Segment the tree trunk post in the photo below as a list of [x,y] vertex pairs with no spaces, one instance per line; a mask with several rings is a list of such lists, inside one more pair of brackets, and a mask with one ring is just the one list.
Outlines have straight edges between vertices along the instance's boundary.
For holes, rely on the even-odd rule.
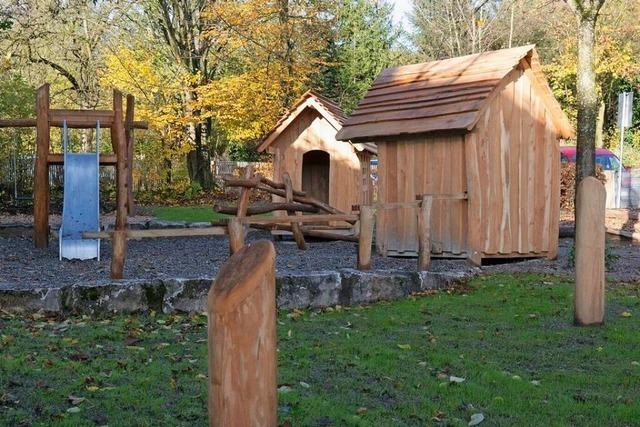
[[232,255],[236,253],[245,245],[244,240],[244,227],[237,217],[229,218],[228,225],[228,230],[230,249],[230,254]]
[[127,202],[128,192],[127,187],[127,146],[123,121],[122,110],[122,95],[119,91],[113,90],[113,108],[114,118],[111,130],[112,143],[117,157],[116,168],[116,219],[114,237],[112,242],[113,248],[113,253],[111,265],[111,278],[116,279],[122,279],[126,255]]
[[360,227],[358,253],[358,264],[357,266],[358,270],[369,270],[371,267],[371,258],[375,217],[375,210],[370,206],[360,206]]
[[276,337],[275,251],[271,242],[259,241],[240,249],[222,268],[208,294],[208,403],[210,427],[243,426],[277,427],[277,360]]
[[419,256],[418,257],[418,271],[427,271],[429,268],[431,258],[430,257],[431,253],[430,230],[430,218],[433,199],[431,196],[423,196],[421,204],[418,213],[418,222],[417,220],[418,230]]
[[134,129],[133,125],[135,112],[135,99],[133,95],[127,95],[126,100],[125,132],[125,136],[127,148],[127,154],[126,158],[127,164],[127,212],[129,216],[135,216],[135,206],[133,192],[133,174],[134,152]]
[[[297,245],[300,250],[306,250],[307,248],[303,233],[301,227],[300,223],[292,220],[291,225],[292,233],[295,241]],[[283,182],[285,186],[286,199],[286,203],[293,203],[293,188],[291,179],[288,172],[283,172]],[[288,210],[287,212],[288,216],[294,216],[298,214],[294,211]]]
[[34,177],[34,226],[33,241],[36,248],[44,248],[48,246],[49,234],[49,199],[50,201],[48,170],[48,157],[50,146],[50,135],[49,112],[50,101],[49,90],[49,84],[44,84],[37,90],[36,99],[36,110],[37,114],[36,123],[36,153]]
[[[238,202],[237,217],[242,217],[246,216],[247,210],[249,205],[252,188],[250,187],[242,187],[239,198]],[[245,179],[251,180],[254,176],[253,170],[253,166],[254,165],[250,164],[246,167],[243,175]]]
[[575,324],[580,325],[595,325],[604,323],[605,269],[604,261],[605,249],[605,230],[604,226],[605,216],[606,192],[603,185],[595,177],[587,177],[578,185],[576,226],[575,235],[575,267],[576,271],[575,308]]

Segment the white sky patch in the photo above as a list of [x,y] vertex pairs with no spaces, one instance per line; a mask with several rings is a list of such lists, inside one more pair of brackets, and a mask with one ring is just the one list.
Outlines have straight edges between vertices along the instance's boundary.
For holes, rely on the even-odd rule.
[[388,0],[393,6],[393,19],[396,24],[406,29],[410,25],[408,15],[411,11],[413,6],[413,0]]

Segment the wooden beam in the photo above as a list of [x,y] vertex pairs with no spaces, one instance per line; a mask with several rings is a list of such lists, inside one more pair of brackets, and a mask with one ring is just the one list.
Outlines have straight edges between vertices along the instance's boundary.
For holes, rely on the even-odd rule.
[[[348,222],[350,221],[354,222],[358,220],[359,216],[355,214],[337,214],[315,215],[304,215],[296,217],[294,221],[301,223],[327,222],[332,221],[344,221]],[[292,218],[288,217],[245,217],[241,218],[238,218],[239,222],[243,224],[284,224],[292,222]]]
[[423,196],[420,209],[418,213],[418,241],[419,245],[418,266],[418,271],[426,271],[429,269],[431,252],[430,229],[431,211],[433,199],[432,196]]
[[135,215],[135,206],[133,192],[133,178],[132,171],[133,173],[134,150],[134,130],[133,125],[135,110],[135,99],[133,95],[127,95],[126,100],[125,132],[125,137],[127,149],[126,161],[127,163],[127,213],[130,217]]
[[49,204],[50,196],[47,157],[49,153],[50,145],[49,108],[50,104],[49,85],[44,83],[37,91],[36,98],[36,110],[37,114],[36,133],[36,152],[33,195],[34,193],[34,230],[33,237],[34,245],[38,248],[43,248],[47,247],[49,238]]
[[[247,186],[242,187],[239,198],[236,216],[238,217],[242,217],[246,216],[247,209],[249,204],[251,192],[253,187]],[[249,164],[245,169],[244,174],[244,178],[251,181],[254,177],[253,170],[253,165]]]
[[[64,155],[60,153],[49,153],[47,156],[47,163],[50,165],[64,165]],[[115,165],[117,162],[117,156],[114,154],[100,154],[99,157],[100,165]]]
[[[135,239],[146,238],[188,237],[201,236],[227,235],[227,231],[226,227],[205,227],[203,228],[164,229],[136,230],[126,230],[126,234],[127,238]],[[84,239],[111,239],[114,232],[112,231],[102,231],[100,232],[84,232],[82,235]]]
[[[296,221],[292,221],[291,226],[292,232],[297,245],[300,250],[306,250],[307,248],[301,228],[301,224]],[[283,181],[285,188],[286,197],[285,198],[286,203],[293,204],[293,185],[290,177],[288,172],[283,172]],[[288,210],[286,214],[290,217],[296,217],[299,215],[293,210]]]
[[114,118],[111,133],[112,145],[117,157],[116,170],[116,219],[115,228],[116,232],[113,235],[113,253],[111,267],[111,277],[114,279],[119,279],[123,277],[123,271],[126,255],[126,243],[127,209],[126,205],[127,197],[127,166],[126,159],[127,151],[123,120],[122,111],[122,95],[119,91],[113,90],[113,106]]
[[576,201],[575,266],[576,273],[575,292],[575,310],[574,317],[576,325],[595,325],[604,323],[605,279],[605,215],[606,193],[603,185],[594,177],[586,177],[579,183]]
[[360,227],[358,251],[358,255],[357,268],[360,270],[369,270],[371,267],[371,255],[373,240],[373,234],[375,218],[375,210],[369,206],[362,206],[360,210]]
[[220,269],[208,295],[208,403],[210,427],[243,426],[277,427],[277,350],[276,321],[275,251],[272,243],[263,240],[244,247],[237,253]]
[[[22,118],[20,119],[0,119],[0,128],[30,128],[37,127],[37,119],[31,118]],[[76,120],[74,121],[68,121],[67,128],[79,128],[90,129],[96,127],[96,122],[93,120],[82,121]],[[134,121],[131,126],[134,129],[148,129],[148,123],[143,121]],[[64,120],[60,120],[57,118],[54,120],[49,120],[49,126],[52,127],[62,128]],[[101,120],[101,128],[111,128],[112,120],[104,123]]]
[[[309,213],[317,213],[320,211],[315,207],[297,203],[272,203],[249,206],[246,212],[246,216],[258,215],[280,210],[290,210]],[[232,206],[226,206],[214,205],[213,210],[216,212],[231,215],[235,215],[237,212],[237,208]]]
[[244,245],[244,227],[242,223],[239,218],[235,217],[229,219],[228,228],[230,251],[231,256],[232,255],[239,251]]

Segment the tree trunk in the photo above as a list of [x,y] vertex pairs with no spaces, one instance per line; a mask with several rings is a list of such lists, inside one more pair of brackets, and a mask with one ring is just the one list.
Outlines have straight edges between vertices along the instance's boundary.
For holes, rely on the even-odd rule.
[[601,100],[599,105],[598,116],[596,126],[596,147],[601,149],[604,145],[604,133],[605,111],[605,103]]
[[595,176],[595,157],[596,125],[599,108],[599,102],[596,87],[596,78],[594,62],[596,16],[591,17],[583,16],[578,18],[578,58],[577,91],[578,112],[577,117],[577,144],[576,167],[576,187],[585,176]]

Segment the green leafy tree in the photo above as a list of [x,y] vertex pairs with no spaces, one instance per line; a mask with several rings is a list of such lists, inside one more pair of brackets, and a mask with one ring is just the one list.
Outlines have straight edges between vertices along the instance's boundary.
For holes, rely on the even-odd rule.
[[349,113],[357,104],[381,70],[393,64],[399,55],[395,47],[401,33],[392,23],[392,8],[390,4],[371,0],[346,0],[340,3],[336,13],[336,26],[334,39],[330,40],[328,48],[329,53],[328,64],[319,77],[318,85],[326,95],[334,99]]

